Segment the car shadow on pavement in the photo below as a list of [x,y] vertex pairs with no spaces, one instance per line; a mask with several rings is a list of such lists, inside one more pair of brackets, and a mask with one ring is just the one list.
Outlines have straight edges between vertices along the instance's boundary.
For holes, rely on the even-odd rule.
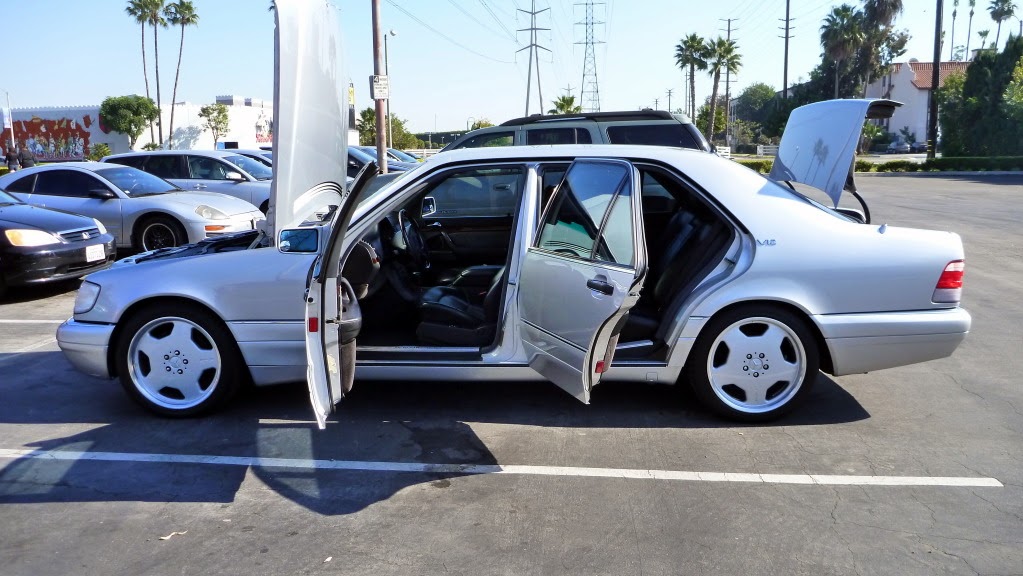
[[6,292],[0,295],[0,305],[21,303],[42,300],[55,296],[76,291],[81,286],[81,279],[72,279],[55,282],[51,282],[26,286],[16,286],[7,288]]
[[[203,418],[171,419],[153,416],[130,401],[116,381],[93,378],[76,373],[59,352],[24,353],[3,367],[3,373],[17,376],[0,379],[0,426],[12,431],[0,444],[0,449],[77,452],[85,457],[0,459],[0,503],[123,501],[164,502],[234,502],[241,485],[253,476],[276,493],[308,509],[326,515],[352,513],[389,498],[406,487],[468,475],[457,471],[457,465],[487,466],[501,464],[472,427],[472,423],[518,425],[538,435],[537,428],[624,429],[688,429],[807,426],[856,421],[870,416],[854,398],[823,374],[805,404],[792,414],[767,424],[745,425],[727,422],[702,409],[688,388],[606,382],[595,389],[590,405],[583,405],[550,383],[449,383],[359,382],[323,431],[316,429],[304,384],[246,389],[227,410]],[[456,465],[440,471],[380,472],[333,469],[315,464],[341,461]],[[131,455],[158,455],[214,457],[204,464]],[[293,465],[266,465],[266,458],[285,459]]]

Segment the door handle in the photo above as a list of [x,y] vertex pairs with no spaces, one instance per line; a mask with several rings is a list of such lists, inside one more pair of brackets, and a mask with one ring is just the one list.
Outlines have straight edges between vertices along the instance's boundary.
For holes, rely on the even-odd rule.
[[203,184],[197,184],[193,187],[198,190],[202,190],[207,188],[207,186]]
[[606,295],[613,295],[614,289],[612,285],[606,282],[600,280],[592,279],[588,280],[586,284],[589,289],[599,292]]

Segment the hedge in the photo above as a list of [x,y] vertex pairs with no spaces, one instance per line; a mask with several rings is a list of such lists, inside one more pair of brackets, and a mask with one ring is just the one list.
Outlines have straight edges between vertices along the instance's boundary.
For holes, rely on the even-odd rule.
[[[854,171],[859,172],[918,172],[963,171],[1023,171],[1023,156],[1005,156],[1003,157],[946,157],[927,160],[921,163],[908,160],[898,160],[876,163],[860,159],[856,159]],[[738,163],[763,174],[769,173],[772,166],[772,160],[766,159],[735,159]]]

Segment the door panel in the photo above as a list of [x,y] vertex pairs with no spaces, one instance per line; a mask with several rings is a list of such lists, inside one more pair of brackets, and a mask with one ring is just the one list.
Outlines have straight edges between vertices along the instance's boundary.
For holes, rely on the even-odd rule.
[[503,263],[507,257],[507,251],[510,246],[513,220],[511,216],[450,218],[430,216],[423,219],[424,225],[422,230],[431,254],[431,262],[442,267],[458,266],[463,267],[474,265]]
[[30,198],[30,203],[48,208],[58,209],[98,219],[117,240],[118,245],[130,244],[130,238],[123,238],[122,206],[123,198],[102,199],[91,197],[89,189],[102,189],[110,191],[110,187],[98,179],[82,172],[70,170],[51,170],[39,173],[34,191]]

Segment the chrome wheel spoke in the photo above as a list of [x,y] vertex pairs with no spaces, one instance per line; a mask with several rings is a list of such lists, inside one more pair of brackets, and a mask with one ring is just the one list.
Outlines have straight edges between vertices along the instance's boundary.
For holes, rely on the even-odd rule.
[[766,332],[758,338],[757,346],[763,350],[769,351],[773,355],[778,353],[779,357],[774,360],[781,360],[780,355],[786,340],[790,337],[786,332],[776,325],[769,324]]
[[771,377],[770,379],[775,382],[779,381],[783,381],[792,383],[797,381],[800,376],[801,366],[796,363],[790,363],[783,360],[779,360],[773,365],[770,373]]
[[749,381],[744,383],[740,386],[745,393],[746,398],[744,404],[755,407],[763,405],[767,403],[767,392],[770,384],[768,380],[760,380],[755,382]]

